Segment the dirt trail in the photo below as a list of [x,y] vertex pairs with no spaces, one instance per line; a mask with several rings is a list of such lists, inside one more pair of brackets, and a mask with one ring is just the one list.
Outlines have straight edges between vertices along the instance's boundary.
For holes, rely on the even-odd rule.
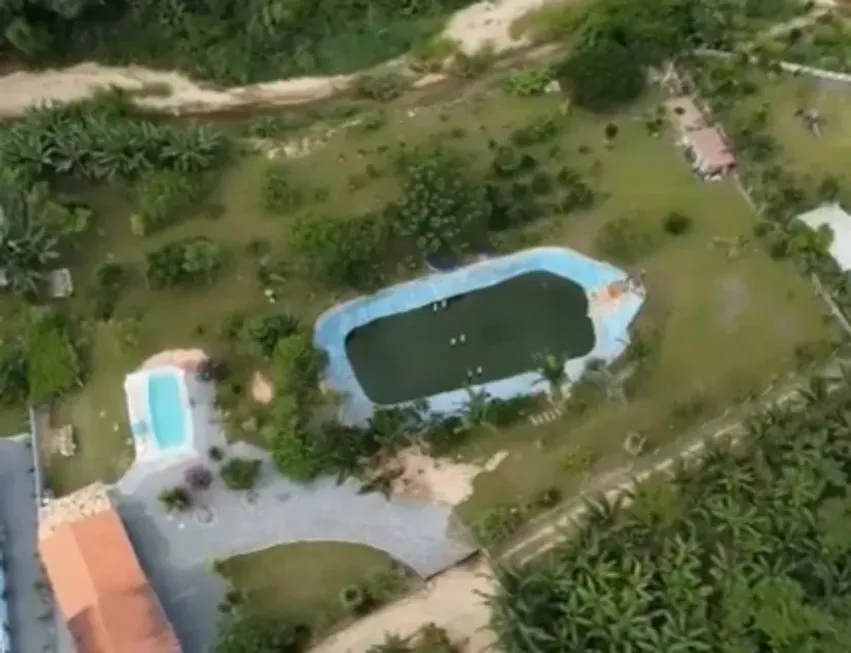
[[[112,67],[89,62],[67,68],[28,72],[17,72],[0,77],[0,116],[9,117],[19,115],[29,107],[50,102],[68,102],[83,99],[102,88],[117,87],[141,94],[134,100],[144,108],[177,114],[186,113],[217,112],[252,106],[289,106],[307,103],[327,98],[347,89],[356,76],[304,77],[218,90],[197,83],[177,72],[146,69],[140,66]],[[473,53],[489,43],[498,53],[528,44],[522,39],[512,39],[509,27],[518,18],[551,0],[502,0],[497,2],[479,2],[460,11],[449,19],[443,35],[458,43],[459,49]],[[171,89],[169,95],[143,94],[154,89]]]
[[489,612],[481,595],[489,593],[492,587],[492,579],[489,566],[482,559],[448,570],[430,582],[425,589],[364,618],[314,647],[310,653],[364,653],[372,646],[382,643],[387,633],[408,637],[430,622],[444,628],[452,640],[465,646],[464,653],[484,653],[491,650],[492,636],[484,627],[488,623]]

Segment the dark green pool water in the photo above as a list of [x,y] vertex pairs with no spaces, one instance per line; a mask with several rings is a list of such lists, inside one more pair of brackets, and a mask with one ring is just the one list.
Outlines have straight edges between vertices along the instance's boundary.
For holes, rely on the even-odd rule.
[[432,305],[378,319],[353,330],[346,339],[346,351],[356,376],[367,396],[376,404],[391,404],[416,399],[469,386],[468,370],[482,372],[473,376],[473,383],[482,384],[538,369],[536,355],[547,352],[572,358],[587,355],[595,345],[593,326],[588,314],[587,298],[581,287],[568,279],[546,272],[535,272],[518,276],[493,286],[448,299],[446,307],[435,312]]

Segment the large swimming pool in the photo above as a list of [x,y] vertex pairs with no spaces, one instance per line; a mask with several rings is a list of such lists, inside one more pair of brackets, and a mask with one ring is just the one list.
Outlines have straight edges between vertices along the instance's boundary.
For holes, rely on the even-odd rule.
[[629,327],[645,301],[641,282],[618,268],[566,248],[540,247],[477,263],[449,272],[438,272],[335,306],[317,319],[313,342],[329,356],[324,385],[344,396],[339,415],[343,423],[362,424],[369,420],[376,406],[424,400],[433,412],[450,413],[463,410],[469,399],[468,386],[486,391],[492,397],[505,399],[544,391],[535,360],[541,354],[562,354],[566,358],[565,371],[568,379],[578,380],[590,360],[599,359],[609,363],[619,357],[629,344]]
[[148,395],[149,413],[152,433],[158,444],[160,449],[165,450],[184,447],[187,439],[186,426],[186,411],[188,407],[184,406],[182,394],[182,380],[174,373],[167,371],[153,373],[148,378]]

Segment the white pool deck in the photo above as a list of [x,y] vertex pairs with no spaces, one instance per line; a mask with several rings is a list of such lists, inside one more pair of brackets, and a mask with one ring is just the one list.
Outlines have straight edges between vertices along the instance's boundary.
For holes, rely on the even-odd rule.
[[[193,414],[193,402],[190,395],[188,373],[180,367],[169,365],[135,371],[126,377],[124,384],[129,423],[131,427],[132,438],[135,449],[135,462],[152,462],[167,457],[184,454],[195,451],[195,434]],[[183,412],[185,438],[181,445],[162,449],[152,429],[153,422],[149,397],[150,377],[163,374],[172,374],[179,378],[180,399]],[[138,430],[139,425],[144,429]]]

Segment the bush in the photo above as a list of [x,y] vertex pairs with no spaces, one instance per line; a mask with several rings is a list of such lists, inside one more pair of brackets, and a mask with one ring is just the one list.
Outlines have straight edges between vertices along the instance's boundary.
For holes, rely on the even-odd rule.
[[0,405],[10,405],[23,404],[29,395],[28,364],[26,353],[22,347],[11,344],[5,344],[0,347]]
[[350,585],[345,587],[341,590],[339,595],[340,601],[347,613],[360,616],[366,613],[373,605],[371,598],[363,586],[357,585]]
[[244,491],[253,489],[259,477],[261,470],[262,461],[257,459],[246,459],[235,457],[230,459],[221,466],[220,473],[225,484],[230,490]]
[[154,170],[142,174],[135,183],[133,205],[136,212],[131,218],[131,227],[136,235],[145,236],[162,229],[174,223],[181,213],[194,206],[201,194],[201,185],[197,179],[189,175],[173,170]]
[[613,39],[604,38],[598,41],[590,42],[576,49],[561,65],[558,70],[558,76],[563,85],[570,93],[573,100],[580,106],[592,111],[604,112],[612,110],[636,100],[644,91],[646,84],[646,75],[641,62],[626,48]]
[[656,244],[655,239],[634,220],[622,218],[606,222],[596,239],[596,248],[601,255],[621,264],[633,264],[639,259],[645,256],[653,250]]
[[532,121],[526,125],[517,129],[512,133],[511,138],[512,143],[519,147],[527,147],[548,141],[558,134],[558,124],[555,118],[549,117],[541,117]]
[[27,371],[30,399],[35,404],[54,398],[80,385],[82,378],[82,366],[80,358],[80,349],[71,332],[71,324],[65,316],[50,310],[37,308],[32,310],[28,317],[24,334],[24,338],[27,361]]
[[211,446],[208,450],[208,457],[214,462],[219,462],[223,460],[225,456],[224,451],[219,447],[215,446]]
[[129,272],[125,266],[115,261],[99,264],[95,271],[95,316],[102,321],[109,321],[114,314],[116,304],[129,282]]
[[209,238],[199,236],[187,238],[169,243],[147,254],[146,278],[151,288],[165,288],[194,283],[201,281],[210,283],[221,265],[223,256],[221,247]]
[[191,489],[197,491],[202,491],[208,489],[212,483],[213,477],[212,472],[207,468],[202,465],[193,465],[185,470],[184,479],[187,486]]
[[266,168],[264,175],[263,197],[266,208],[271,211],[278,212],[292,212],[302,207],[306,198],[305,192],[294,183],[289,168],[280,164],[272,164]]
[[158,498],[165,509],[169,512],[183,512],[188,510],[192,505],[192,496],[190,492],[186,487],[181,486],[177,486],[172,488],[163,490],[158,496]]
[[412,241],[421,252],[427,255],[450,251],[467,249],[479,231],[484,229],[490,209],[484,188],[469,177],[461,160],[447,152],[423,149],[416,152],[405,163],[402,184],[402,197],[395,208],[393,228],[396,234]]
[[552,71],[548,68],[533,69],[535,68],[513,72],[505,81],[504,86],[507,93],[513,95],[520,97],[528,97],[542,94],[553,79]]
[[363,75],[358,80],[355,87],[355,92],[363,98],[385,102],[392,100],[400,96],[410,85],[410,80],[406,77],[398,73],[391,71],[385,71],[372,74]]
[[308,213],[304,213],[294,219],[290,226],[289,243],[297,270],[316,280],[331,286],[349,286],[357,288],[368,288],[377,284],[381,278],[380,267],[387,243],[388,228],[383,216],[374,214],[359,216],[332,216]]
[[663,228],[665,232],[673,236],[677,236],[686,234],[692,230],[693,226],[693,219],[689,216],[676,211],[671,211],[665,218],[663,222]]

